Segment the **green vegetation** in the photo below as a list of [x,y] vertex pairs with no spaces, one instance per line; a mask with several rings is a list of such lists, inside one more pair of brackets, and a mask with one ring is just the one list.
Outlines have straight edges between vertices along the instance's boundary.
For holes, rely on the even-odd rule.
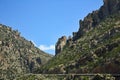
[[[94,68],[100,65],[102,65],[106,63],[106,60],[111,60],[112,58],[116,58],[116,57],[120,52],[120,47],[119,41],[120,43],[120,37],[119,24],[120,14],[113,14],[115,15],[110,15],[110,16],[103,20],[94,28],[87,32],[80,38],[75,42],[78,42],[74,44],[77,44],[72,46],[72,47],[67,44],[64,48],[62,52],[56,56],[51,60],[44,66],[40,69],[51,71],[52,69],[53,71],[49,73],[54,73],[54,69],[61,70],[62,66],[67,73],[67,71],[72,72],[76,72],[78,66],[76,66],[78,62],[81,58],[86,57],[88,56],[89,58],[87,58],[83,65],[79,65],[79,69],[83,69],[83,67],[89,70],[88,71],[88,72],[92,72]],[[71,65],[75,68],[70,67],[70,69],[66,69]],[[91,57],[92,60],[91,61],[88,59]],[[79,64],[81,63],[83,62],[79,62]],[[62,72],[63,71],[59,72],[62,73]],[[73,65],[71,64],[75,64]],[[108,48],[110,49],[107,49]]]
[[[35,73],[48,73],[48,75],[44,75],[44,74],[38,76],[37,74],[35,76],[34,74],[20,77],[19,76],[18,80],[22,79],[23,80],[36,80],[34,79],[41,80],[115,80],[115,77],[108,75],[99,74],[95,76],[87,76],[69,75],[63,75],[61,76],[56,74],[69,74],[90,73],[114,73],[119,73],[120,67],[119,65],[120,63],[120,23],[119,18],[120,20],[120,14],[115,14],[109,16],[103,20],[97,25],[95,26],[96,27],[91,29],[82,36],[79,38],[71,45],[67,43],[64,47],[62,52],[55,56],[44,65],[42,67],[38,68],[33,72]],[[56,75],[53,74],[55,73]]]

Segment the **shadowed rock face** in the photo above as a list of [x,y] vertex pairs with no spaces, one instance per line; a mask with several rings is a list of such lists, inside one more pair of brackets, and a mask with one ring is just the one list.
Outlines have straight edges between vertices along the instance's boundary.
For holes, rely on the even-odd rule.
[[63,49],[63,48],[66,44],[67,39],[66,36],[61,36],[63,37],[59,38],[57,43],[56,44],[55,49],[55,53],[56,55],[60,53]]

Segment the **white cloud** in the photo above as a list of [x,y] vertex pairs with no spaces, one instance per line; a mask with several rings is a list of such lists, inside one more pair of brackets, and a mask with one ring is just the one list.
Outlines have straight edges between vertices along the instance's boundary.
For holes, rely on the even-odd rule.
[[40,45],[39,48],[40,49],[44,51],[51,50],[55,50],[55,45],[45,46],[47,45]]
[[33,46],[37,46],[35,42],[32,40],[30,41],[35,45]]

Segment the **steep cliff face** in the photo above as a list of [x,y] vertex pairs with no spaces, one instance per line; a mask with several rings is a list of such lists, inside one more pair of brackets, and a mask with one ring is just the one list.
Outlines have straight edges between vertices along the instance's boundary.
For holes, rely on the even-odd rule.
[[82,22],[80,19],[80,27],[78,31],[73,33],[73,38],[69,38],[64,46],[63,50],[51,60],[50,59],[49,63],[44,66],[43,67],[44,70],[41,72],[46,73],[87,73],[112,73],[120,73],[120,32],[120,0],[104,0],[104,5],[99,9],[100,10],[94,11],[86,16]]
[[16,29],[16,31],[11,29],[11,28],[4,25],[0,24],[0,80],[1,78],[8,79],[12,79],[17,75],[21,74],[30,73],[36,69],[36,68],[41,66],[41,65],[46,63],[50,58],[51,60],[51,56],[47,54],[35,47],[33,43],[31,41],[27,41],[25,38],[21,37],[19,32]]

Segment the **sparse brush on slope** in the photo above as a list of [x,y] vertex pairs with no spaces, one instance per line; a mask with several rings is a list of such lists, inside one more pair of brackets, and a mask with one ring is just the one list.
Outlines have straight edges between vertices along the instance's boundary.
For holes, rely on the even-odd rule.
[[40,50],[36,47],[34,45],[31,41],[27,41],[25,38],[21,37],[19,32],[16,30],[12,30],[10,27],[0,24],[0,78],[8,79],[12,79],[17,75],[21,74],[30,73],[32,72],[37,68],[44,64],[50,59],[51,59],[51,55],[49,55]]

